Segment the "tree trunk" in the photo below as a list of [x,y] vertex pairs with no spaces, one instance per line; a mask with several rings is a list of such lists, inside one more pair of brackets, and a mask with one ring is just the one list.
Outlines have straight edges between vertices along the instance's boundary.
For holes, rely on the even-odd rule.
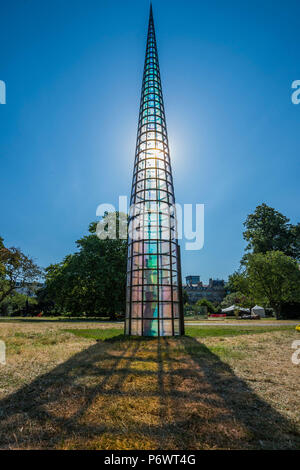
[[116,319],[116,315],[114,310],[109,312],[109,317],[111,321],[115,321]]
[[271,304],[271,306],[274,310],[275,312],[276,318],[278,321],[281,317],[281,303],[277,303],[275,304]]

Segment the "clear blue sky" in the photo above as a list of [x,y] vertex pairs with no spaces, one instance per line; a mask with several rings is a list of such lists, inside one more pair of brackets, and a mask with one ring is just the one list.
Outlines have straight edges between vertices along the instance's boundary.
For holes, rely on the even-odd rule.
[[[19,246],[42,266],[58,261],[75,249],[75,240],[86,233],[89,222],[95,219],[96,206],[103,202],[117,203],[117,196],[130,193],[149,6],[149,1],[53,0],[12,0],[1,4],[1,41],[0,78],[7,84],[7,105],[0,105],[0,147],[1,169],[0,181],[1,219],[0,232],[7,244]],[[205,282],[210,277],[225,278],[237,268],[245,245],[242,238],[242,223],[258,204],[265,202],[290,217],[293,223],[299,221],[300,106],[291,104],[291,82],[300,78],[300,5],[298,1],[204,1],[154,0],[153,4],[177,203],[205,203],[205,246],[200,252],[182,252],[183,274],[199,274]]]

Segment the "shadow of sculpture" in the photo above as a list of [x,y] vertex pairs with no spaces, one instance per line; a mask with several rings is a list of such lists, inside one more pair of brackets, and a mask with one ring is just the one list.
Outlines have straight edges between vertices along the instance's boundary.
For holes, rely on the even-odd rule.
[[[76,354],[66,361],[0,401],[0,448],[63,448],[66,442],[72,441],[72,448],[85,448],[90,441],[99,443],[97,448],[101,448],[103,436],[111,436],[128,443],[128,448],[140,448],[139,442],[150,442],[149,449],[278,448],[288,449],[299,447],[300,437],[293,424],[254,393],[246,382],[235,375],[232,369],[204,345],[191,337],[146,339],[117,337],[108,341],[99,342]],[[106,448],[115,448],[106,443]]]

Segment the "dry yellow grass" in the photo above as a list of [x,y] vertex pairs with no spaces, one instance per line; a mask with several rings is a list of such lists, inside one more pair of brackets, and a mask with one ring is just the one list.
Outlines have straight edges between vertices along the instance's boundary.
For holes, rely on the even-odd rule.
[[[285,449],[300,448],[299,383],[300,367],[291,363],[291,342],[299,338],[299,332],[283,331],[226,338],[208,338],[199,340],[191,338],[141,340],[135,339],[123,341],[116,339],[100,342],[75,336],[64,331],[66,324],[26,323],[0,324],[0,336],[7,342],[7,366],[0,366],[0,449],[35,449],[39,448],[64,449],[255,449],[266,448]],[[71,328],[99,328],[99,324],[80,324]]]

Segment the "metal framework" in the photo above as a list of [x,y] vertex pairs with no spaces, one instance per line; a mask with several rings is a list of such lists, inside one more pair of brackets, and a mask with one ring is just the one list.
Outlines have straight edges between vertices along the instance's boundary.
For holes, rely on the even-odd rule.
[[171,336],[184,334],[181,275],[180,250],[177,239],[175,201],[164,107],[157,50],[152,8],[150,5],[150,12],[139,117],[129,219],[126,309],[125,334],[148,336]]

